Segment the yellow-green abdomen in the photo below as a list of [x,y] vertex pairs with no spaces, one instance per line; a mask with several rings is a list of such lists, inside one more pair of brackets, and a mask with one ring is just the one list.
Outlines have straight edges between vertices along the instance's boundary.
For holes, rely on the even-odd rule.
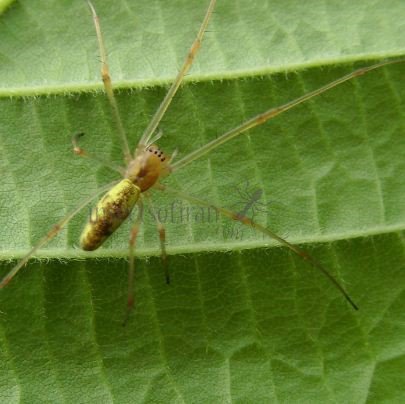
[[96,249],[101,246],[104,241],[121,225],[131,212],[137,201],[141,192],[140,188],[136,186],[128,179],[124,179],[107,192],[91,212],[91,216],[84,229],[80,238],[80,245],[83,250],[91,251]]

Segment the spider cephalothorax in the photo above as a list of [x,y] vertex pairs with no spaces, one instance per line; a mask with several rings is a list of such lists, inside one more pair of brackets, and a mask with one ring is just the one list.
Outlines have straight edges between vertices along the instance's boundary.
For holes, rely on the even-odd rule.
[[167,158],[161,150],[155,145],[151,145],[137,153],[136,157],[129,163],[125,173],[125,178],[129,179],[133,184],[140,188],[142,193],[152,187],[161,176],[167,175],[168,171],[168,162]]

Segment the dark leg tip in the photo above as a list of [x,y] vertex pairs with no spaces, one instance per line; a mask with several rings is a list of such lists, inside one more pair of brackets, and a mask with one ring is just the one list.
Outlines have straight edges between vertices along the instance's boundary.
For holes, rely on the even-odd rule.
[[122,325],[124,328],[127,324],[131,313],[134,307],[134,299],[133,297],[129,297],[127,303],[127,309],[125,317],[122,323]]

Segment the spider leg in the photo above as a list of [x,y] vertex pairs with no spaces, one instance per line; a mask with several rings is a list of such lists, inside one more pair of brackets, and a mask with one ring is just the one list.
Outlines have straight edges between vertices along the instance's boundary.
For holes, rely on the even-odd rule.
[[216,206],[208,202],[167,187],[161,184],[156,186],[157,189],[171,193],[193,204],[211,208],[215,210],[219,213],[233,220],[241,222],[243,224],[251,227],[257,231],[277,241],[308,262],[314,267],[320,270],[340,292],[354,309],[358,311],[358,307],[354,302],[346,291],[335,278],[328,271],[320,262],[307,253],[276,234],[269,229],[253,221],[249,218],[236,213],[224,208]]
[[175,171],[187,165],[231,139],[251,129],[260,125],[282,113],[293,108],[298,105],[327,91],[345,82],[365,74],[373,70],[389,65],[397,63],[405,62],[405,58],[396,60],[386,61],[356,70],[321,87],[278,107],[272,108],[262,113],[255,116],[211,141],[205,145],[195,150],[171,165],[171,172]]
[[132,158],[126,134],[123,126],[118,107],[114,94],[108,63],[107,54],[101,29],[99,18],[93,5],[90,0],[86,0],[91,11],[96,31],[101,61],[101,75],[105,90],[112,110],[112,114],[118,133],[121,143],[124,156],[124,160],[128,163]]
[[150,140],[152,136],[159,124],[170,104],[185,76],[191,67],[199,49],[209,21],[215,6],[216,0],[211,0],[197,35],[191,47],[188,52],[183,64],[169,90],[144,132],[138,144],[138,148],[144,148],[150,144]]
[[90,154],[85,150],[79,146],[79,140],[83,135],[84,137],[84,133],[78,133],[72,137],[73,151],[78,156],[87,158],[94,161],[103,166],[109,167],[111,169],[119,173],[123,176],[125,175],[125,170],[124,168],[111,163],[99,157],[92,154]]
[[161,252],[161,259],[164,270],[166,284],[170,284],[170,278],[169,271],[167,263],[166,242],[166,233],[164,225],[160,221],[158,216],[155,211],[150,197],[148,197],[147,201],[149,205],[150,209],[150,211],[152,214],[156,222],[157,228],[159,235],[160,244]]
[[109,184],[102,187],[89,197],[84,200],[75,208],[51,228],[45,236],[41,238],[21,260],[6,274],[0,282],[0,289],[4,288],[37,251],[61,232],[64,227],[84,208],[94,199],[100,194],[106,191],[112,187],[117,181]]
[[138,214],[136,219],[132,227],[131,227],[129,243],[129,257],[128,280],[128,284],[127,307],[126,314],[123,323],[124,327],[127,323],[130,315],[134,307],[135,302],[134,293],[134,285],[135,263],[135,253],[136,241],[142,221],[143,217],[143,203],[140,198],[138,201]]

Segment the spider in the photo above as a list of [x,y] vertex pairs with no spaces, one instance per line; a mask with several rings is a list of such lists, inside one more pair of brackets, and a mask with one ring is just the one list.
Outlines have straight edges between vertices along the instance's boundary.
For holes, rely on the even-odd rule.
[[129,245],[129,264],[127,308],[124,325],[134,306],[134,281],[136,241],[143,218],[144,204],[148,205],[156,224],[160,241],[162,263],[164,268],[166,283],[170,282],[167,260],[165,227],[157,215],[152,203],[153,192],[164,192],[199,206],[212,209],[221,215],[250,227],[266,236],[275,240],[308,262],[323,273],[354,309],[358,311],[358,307],[337,279],[317,260],[309,254],[247,216],[248,207],[238,212],[219,206],[164,185],[164,179],[232,139],[264,123],[282,113],[347,81],[384,66],[404,61],[400,60],[384,61],[352,72],[283,105],[269,109],[251,118],[183,157],[177,160],[175,151],[171,156],[164,153],[157,144],[162,135],[158,126],[187,73],[191,67],[200,47],[217,0],[211,0],[199,30],[176,77],[163,100],[141,136],[134,151],[132,153],[126,134],[115,97],[107,59],[107,55],[98,15],[92,3],[88,0],[88,4],[94,21],[101,62],[101,75],[118,136],[120,140],[125,166],[118,166],[105,161],[83,149],[79,144],[82,133],[76,134],[72,140],[74,153],[79,156],[89,158],[117,172],[122,178],[102,187],[95,193],[87,198],[51,228],[32,248],[6,275],[0,282],[0,288],[4,288],[37,251],[57,235],[69,222],[74,217],[99,195],[105,193],[94,208],[80,238],[80,245],[83,250],[92,251],[100,247],[104,242],[127,218],[137,205],[137,216],[130,230]]

